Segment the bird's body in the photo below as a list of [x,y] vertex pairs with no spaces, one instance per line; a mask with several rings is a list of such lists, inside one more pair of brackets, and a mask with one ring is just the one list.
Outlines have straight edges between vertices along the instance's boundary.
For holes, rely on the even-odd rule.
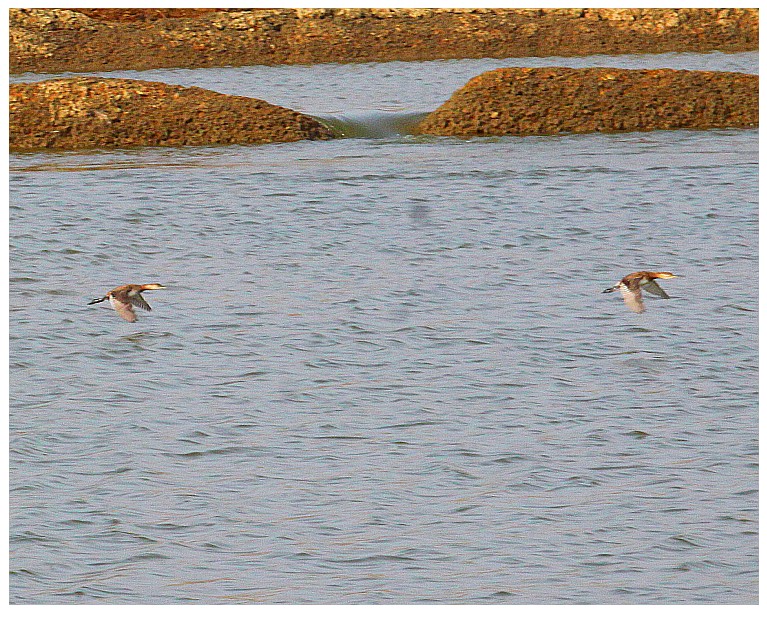
[[138,318],[134,310],[134,306],[151,312],[151,308],[141,295],[144,290],[157,290],[165,288],[162,284],[152,283],[149,284],[127,284],[108,291],[104,297],[93,299],[88,305],[98,303],[108,300],[118,315],[129,322],[135,322]]
[[644,312],[645,308],[642,296],[642,289],[665,300],[670,298],[661,287],[657,284],[655,280],[660,279],[668,279],[678,277],[673,274],[668,272],[655,272],[641,271],[627,275],[610,288],[603,291],[605,293],[609,293],[619,289],[626,304],[633,312],[640,313]]

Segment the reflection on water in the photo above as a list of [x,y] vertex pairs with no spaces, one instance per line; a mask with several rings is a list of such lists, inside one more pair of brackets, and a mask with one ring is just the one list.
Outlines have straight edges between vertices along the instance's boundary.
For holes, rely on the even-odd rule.
[[[673,603],[754,603],[757,579],[757,286],[757,130],[460,140],[398,136],[278,145],[23,154],[11,156],[10,270],[11,422],[11,600],[17,603]],[[628,311],[619,297],[600,292],[628,271],[665,269],[686,276],[667,286],[673,300],[649,300],[642,317]],[[86,302],[114,285],[157,280],[170,287],[134,325]],[[235,71],[167,71],[192,83]],[[701,65],[709,56],[686,56]]]

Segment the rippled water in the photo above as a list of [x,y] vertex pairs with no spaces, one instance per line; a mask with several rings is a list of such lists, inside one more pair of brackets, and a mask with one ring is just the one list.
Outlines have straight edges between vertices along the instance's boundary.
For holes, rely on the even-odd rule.
[[[757,591],[757,130],[720,130],[472,140],[393,137],[279,145],[22,154],[11,156],[10,286],[11,448],[11,600],[16,603],[756,603]],[[159,71],[126,75],[256,95],[320,115],[376,110],[414,110],[442,100],[490,59],[446,62]],[[640,317],[603,290],[629,271],[645,269],[670,270],[684,277],[663,283],[673,300],[647,299],[648,311]],[[121,283],[154,281],[169,287],[147,296],[154,309],[131,325],[88,300]],[[581,65],[655,65],[756,70],[756,54],[570,59]],[[400,86],[389,106],[377,96],[384,85]],[[328,72],[347,77],[345,92],[328,83]],[[417,81],[427,67],[451,76]],[[515,60],[518,65],[558,65],[560,60]],[[269,98],[282,89],[297,102]]]

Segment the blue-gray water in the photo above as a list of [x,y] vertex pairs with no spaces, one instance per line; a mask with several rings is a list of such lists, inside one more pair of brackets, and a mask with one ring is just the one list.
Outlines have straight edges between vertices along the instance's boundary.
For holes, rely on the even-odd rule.
[[[574,136],[460,140],[398,136],[273,145],[11,155],[10,187],[10,534],[12,603],[755,603],[757,599],[757,130],[713,130]],[[757,54],[496,60],[109,73],[247,94],[329,118],[375,119],[375,112],[427,111],[478,72],[503,65],[609,65],[757,71]],[[647,313],[637,316],[604,290],[629,271],[669,270],[683,277],[661,283],[673,300],[647,299]],[[91,299],[125,282],[162,282],[169,289],[146,294],[154,310],[130,325]]]

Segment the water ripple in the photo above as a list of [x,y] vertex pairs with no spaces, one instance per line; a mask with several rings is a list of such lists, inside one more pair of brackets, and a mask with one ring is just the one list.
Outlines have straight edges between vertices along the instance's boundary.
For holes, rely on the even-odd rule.
[[[13,155],[11,159],[10,262],[10,398],[11,600],[16,603],[495,603],[499,604],[754,603],[757,591],[758,521],[757,149],[758,131],[719,130],[479,140],[362,137],[330,143]],[[362,80],[371,100],[392,79],[408,99],[439,100],[496,59],[420,64],[156,71],[147,75],[278,93],[342,111],[330,80],[319,89],[296,90],[286,75]],[[647,312],[640,318],[603,289],[637,268],[664,268],[686,276],[665,285],[673,300],[647,299]],[[87,301],[125,281],[159,281],[169,286],[134,325]],[[653,55],[656,64],[742,70],[756,65],[756,55],[718,55]],[[651,55],[570,61],[646,67]],[[371,81],[381,68],[396,78]],[[438,67],[443,78],[423,78]]]

